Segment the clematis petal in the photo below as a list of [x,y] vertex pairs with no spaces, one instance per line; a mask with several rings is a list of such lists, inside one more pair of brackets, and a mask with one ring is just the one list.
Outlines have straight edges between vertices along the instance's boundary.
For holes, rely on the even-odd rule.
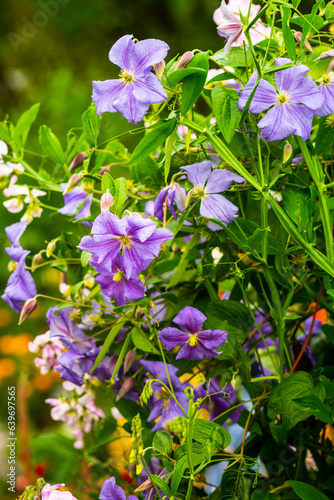
[[160,191],[154,203],[154,216],[160,220],[162,221],[163,219],[163,212],[165,200],[171,186],[167,186]]
[[135,45],[133,39],[133,35],[125,35],[118,40],[111,48],[109,54],[109,60],[124,70],[130,71],[134,68],[135,62],[137,58],[136,54]]
[[294,87],[289,93],[288,100],[297,105],[301,103],[306,105],[309,109],[315,110],[322,106],[324,101],[324,97],[322,93],[310,76],[301,78],[299,85],[294,86]]
[[92,254],[96,260],[98,264],[102,265],[106,270],[111,271],[112,262],[115,257],[119,252],[121,248],[121,244],[120,241],[111,235],[110,236],[98,235],[93,236],[95,237],[85,236],[83,237],[78,248],[86,251]]
[[116,485],[115,477],[112,477],[108,479],[103,483],[99,497],[99,500],[126,500],[126,496],[123,490],[120,486]]
[[246,180],[240,176],[229,171],[225,169],[214,169],[209,176],[205,189],[205,193],[209,194],[212,193],[220,193],[230,188],[233,182],[242,183]]
[[96,107],[97,113],[99,116],[105,112],[117,112],[113,105],[114,101],[118,99],[120,94],[125,87],[124,81],[119,79],[117,80],[113,80],[99,81],[93,81],[93,88],[92,99]]
[[166,57],[169,47],[166,43],[160,40],[156,39],[147,39],[138,42],[134,45],[136,58],[135,56],[134,70],[135,74],[137,74],[149,69],[155,64],[159,63]]
[[331,83],[325,85],[323,84],[320,85],[319,90],[321,93],[324,99],[323,104],[316,109],[315,112],[315,116],[327,116],[333,113],[334,113],[334,77],[332,77],[332,79]]
[[192,334],[198,333],[201,329],[206,319],[207,319],[205,315],[197,309],[191,306],[187,306],[180,311],[173,321],[176,324],[185,332]]
[[124,220],[126,230],[126,234],[142,242],[146,241],[155,231],[157,224],[156,222],[149,219],[145,219],[139,216],[126,216],[121,220]]
[[121,236],[126,234],[125,219],[120,219],[114,214],[108,211],[104,211],[96,218],[93,224],[92,229],[92,235],[110,235]]
[[87,199],[84,205],[80,210],[76,216],[74,218],[75,220],[79,220],[82,218],[86,218],[90,216],[90,210],[92,202],[93,194],[90,194]]
[[27,222],[17,222],[5,228],[5,231],[7,236],[10,241],[11,245],[16,246],[20,245],[19,244],[19,240],[22,235],[27,227]]
[[198,360],[202,360],[204,357],[204,353],[201,345],[198,342],[195,346],[191,346],[187,343],[180,348],[180,349],[177,354],[176,359],[183,359]]
[[165,101],[168,97],[162,85],[157,77],[152,72],[148,72],[145,77],[134,82],[134,86],[133,95],[136,99],[144,103],[159,103]]
[[217,219],[221,221],[223,225],[227,225],[232,222],[237,217],[238,207],[237,207],[223,196],[219,194],[211,194],[205,196],[202,200],[200,208],[200,215],[204,217]]
[[[275,73],[275,82],[277,87],[280,92],[283,91],[290,92],[298,87],[301,81],[306,75],[309,71],[308,67],[302,64],[291,67],[291,68]],[[287,58],[279,58],[275,60],[275,65],[278,67],[282,65],[287,64],[293,62]]]
[[226,341],[227,337],[227,333],[226,331],[218,330],[205,330],[200,332],[197,336],[198,337],[198,341],[200,341],[204,344],[206,348],[211,349],[216,349],[219,347]]
[[113,102],[113,106],[115,110],[119,112],[129,122],[136,124],[142,120],[147,112],[149,108],[150,103],[137,100],[133,94],[134,87],[134,83],[130,83],[128,86],[124,87],[124,90],[120,93],[118,95],[117,99]]
[[172,327],[167,327],[169,328],[165,328],[159,332],[159,338],[166,349],[168,351],[175,347],[180,346],[187,342],[189,339],[189,335],[176,328]]
[[210,174],[211,170],[211,161],[204,161],[202,162],[193,164],[185,167],[181,167],[181,169],[186,171],[189,180],[195,187],[199,187],[203,188]]
[[261,138],[271,141],[276,141],[284,139],[293,134],[301,136],[302,140],[305,141],[310,137],[313,115],[313,111],[306,106],[297,104],[287,103],[288,104],[278,105],[271,109],[262,120],[258,123],[258,127],[261,128]]
[[[261,79],[259,84],[253,97],[250,105],[249,110],[252,113],[259,113],[266,110],[277,102],[277,94],[274,88],[270,83],[263,79]],[[257,72],[254,72],[242,92],[239,92],[239,100],[238,105],[239,109],[243,109],[253,89],[256,82],[257,76]]]

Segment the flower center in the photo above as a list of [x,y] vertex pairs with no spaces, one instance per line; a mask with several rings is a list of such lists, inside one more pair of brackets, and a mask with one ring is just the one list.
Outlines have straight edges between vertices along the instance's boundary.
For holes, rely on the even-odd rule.
[[132,72],[126,71],[127,70],[122,70],[119,76],[120,76],[120,78],[124,80],[125,84],[127,84],[127,85],[133,81],[137,80],[136,79]]
[[198,341],[197,336],[197,334],[191,334],[187,342],[192,347],[196,345]]
[[124,272],[123,272],[119,270],[113,277],[113,281],[117,282],[121,281],[124,277],[125,276]]
[[279,93],[277,100],[277,103],[280,104],[284,104],[288,102],[289,102],[288,99],[288,94],[283,93]]
[[89,182],[83,186],[83,190],[90,194],[93,193],[94,187],[94,186],[93,182]]
[[124,235],[122,236],[119,237],[119,238],[122,248],[130,248],[132,245],[132,241],[131,243],[132,236]]
[[325,121],[326,126],[330,126],[330,127],[334,128],[334,114],[332,114],[328,116]]
[[164,400],[165,402],[169,401],[170,397],[170,396],[162,386],[161,391],[161,392],[156,393],[156,397],[158,397],[160,399]]
[[11,272],[15,270],[18,264],[16,263],[18,262],[10,261],[8,264],[8,270]]
[[331,76],[328,74],[324,74],[320,80],[320,82],[324,84],[325,85],[327,85],[331,83]]
[[200,198],[204,198],[205,196],[205,191],[203,187],[196,187],[193,189],[193,193],[194,197]]

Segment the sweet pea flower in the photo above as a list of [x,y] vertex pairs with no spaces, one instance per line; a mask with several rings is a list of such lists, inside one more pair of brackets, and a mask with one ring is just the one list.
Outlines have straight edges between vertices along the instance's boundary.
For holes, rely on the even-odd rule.
[[[246,181],[242,177],[225,169],[216,169],[212,171],[212,166],[210,161],[205,161],[181,168],[187,172],[188,180],[194,185],[194,189],[190,191],[188,196],[201,199],[200,211],[200,215],[207,218],[217,219],[221,221],[225,226],[232,222],[237,216],[238,208],[223,196],[218,194],[230,188],[233,182],[241,183]],[[209,221],[208,226],[211,230],[218,230],[222,229],[220,225],[210,222]]]
[[126,499],[126,495],[123,490],[120,486],[116,485],[115,477],[111,477],[104,482],[99,496],[99,500],[133,500],[137,500],[137,496],[131,495]]
[[116,42],[112,47],[109,53],[109,60],[121,68],[120,78],[116,80],[96,81],[93,82],[93,93],[92,97],[99,115],[106,111],[111,112],[119,111],[128,121],[136,124],[143,119],[148,110],[151,103],[161,103],[167,99],[167,95],[162,85],[157,77],[151,70],[153,65],[162,61],[166,56],[169,49],[168,45],[162,41],[154,39],[143,40],[135,43],[132,35],[125,35]]
[[100,214],[94,221],[92,229],[92,236],[84,236],[78,248],[86,251],[92,253],[94,263],[104,267],[107,271],[111,272],[113,260],[122,251],[125,275],[128,279],[136,276],[141,271],[147,268],[151,261],[159,254],[161,246],[167,240],[173,238],[173,233],[166,229],[160,228],[156,229],[157,223],[149,219],[138,216],[124,216],[120,219],[115,214],[105,211]]
[[177,324],[181,329],[170,327],[166,328],[159,332],[159,338],[168,351],[178,346],[182,346],[177,355],[176,359],[184,358],[194,360],[201,360],[205,356],[208,358],[213,357],[218,355],[217,350],[227,339],[227,332],[220,330],[202,330],[203,324],[206,320],[206,316],[194,307],[188,306],[179,312],[179,314],[174,318],[173,322]]
[[165,201],[167,198],[167,204],[169,209],[176,220],[177,218],[174,208],[174,202],[180,214],[181,213],[184,212],[186,205],[187,190],[177,183],[173,182],[170,185],[161,190],[156,199],[154,205],[154,213],[155,217],[162,221],[163,220],[163,216]]
[[47,332],[41,335],[36,336],[33,342],[29,342],[28,348],[30,352],[37,354],[37,356],[34,361],[36,367],[40,368],[40,373],[44,375],[50,372],[54,367],[58,365],[57,357],[63,352],[64,346],[60,340],[56,337],[50,340],[49,331]]
[[3,177],[7,177],[14,171],[20,172],[24,172],[24,168],[21,163],[19,163],[5,162],[2,157],[2,155],[7,155],[8,153],[8,149],[7,145],[4,141],[0,141],[0,178]]
[[334,113],[334,72],[328,73],[330,74],[325,73],[320,80],[319,90],[324,99],[323,103],[320,107],[315,110],[315,116],[327,116]]
[[[261,130],[261,138],[270,141],[276,141],[284,139],[293,134],[300,136],[304,142],[310,137],[312,122],[315,111],[319,109],[323,105],[324,99],[323,95],[310,76],[306,76],[309,70],[307,66],[300,64],[291,68],[275,73],[275,81],[278,91],[278,95],[275,89],[268,81],[261,79],[250,105],[249,110],[252,113],[260,113],[271,107],[267,114],[259,121],[258,126]],[[239,109],[243,109],[258,77],[256,71],[251,77],[247,84],[241,93],[239,91]],[[276,60],[276,66],[291,63],[289,59],[281,58]]]
[[41,492],[42,498],[42,500],[77,500],[70,492],[66,491],[57,491],[59,487],[60,488],[65,486],[64,482],[61,484],[57,484],[52,486],[49,484],[45,484]]

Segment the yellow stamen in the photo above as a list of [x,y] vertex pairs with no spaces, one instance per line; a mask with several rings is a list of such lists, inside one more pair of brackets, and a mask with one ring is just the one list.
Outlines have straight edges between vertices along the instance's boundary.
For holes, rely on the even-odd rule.
[[124,236],[120,236],[119,238],[122,248],[130,248],[132,245],[132,241],[131,243],[132,236],[126,235],[122,235]]
[[197,187],[193,189],[193,193],[194,197],[202,198],[205,197],[205,192],[204,188],[201,188]]
[[288,99],[288,94],[280,93],[279,94],[277,101],[278,104],[284,104],[288,102],[289,102]]
[[197,336],[197,334],[191,334],[188,341],[186,342],[192,347],[196,345],[198,341]]
[[118,271],[113,277],[113,281],[117,282],[121,281],[124,277],[124,272],[120,271]]
[[327,85],[331,83],[331,75],[326,73],[325,73],[320,80],[320,82],[324,84],[325,85]]
[[127,70],[122,70],[119,76],[120,76],[120,78],[124,80],[124,81],[127,85],[133,81],[137,80],[136,79],[132,73],[133,72],[125,71]]

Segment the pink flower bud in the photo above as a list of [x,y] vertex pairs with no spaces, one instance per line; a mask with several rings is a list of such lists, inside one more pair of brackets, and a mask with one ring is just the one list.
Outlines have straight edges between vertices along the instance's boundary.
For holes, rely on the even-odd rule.
[[109,210],[109,209],[113,203],[113,197],[110,193],[109,188],[108,190],[107,188],[106,193],[103,194],[101,198],[100,203],[101,212],[103,212]]
[[69,171],[72,172],[80,166],[81,166],[84,160],[87,159],[87,155],[84,153],[79,153],[73,160],[70,165],[69,167]]
[[[313,53],[313,50],[311,45],[307,38],[306,38],[304,42],[303,47],[311,53]],[[302,39],[302,33],[300,32],[296,32],[295,34],[295,38],[298,43],[300,43]]]
[[116,401],[118,401],[130,391],[135,385],[135,379],[131,377],[125,380],[116,398]]
[[330,59],[334,58],[334,49],[332,49],[327,51],[326,51],[322,53],[319,57],[314,60],[314,61]]
[[136,352],[131,350],[126,354],[124,361],[124,375],[130,369],[136,358]]
[[29,298],[25,303],[22,309],[19,320],[18,325],[21,325],[32,313],[37,307],[38,303],[37,302],[34,298]]
[[81,182],[82,178],[79,174],[73,174],[69,180],[67,184],[66,188],[63,193],[63,195],[67,194],[68,193]]
[[187,51],[181,57],[175,67],[175,70],[186,68],[194,56],[193,52]]
[[158,63],[154,64],[154,70],[157,77],[160,80],[162,76],[165,66],[165,61],[163,60]]

